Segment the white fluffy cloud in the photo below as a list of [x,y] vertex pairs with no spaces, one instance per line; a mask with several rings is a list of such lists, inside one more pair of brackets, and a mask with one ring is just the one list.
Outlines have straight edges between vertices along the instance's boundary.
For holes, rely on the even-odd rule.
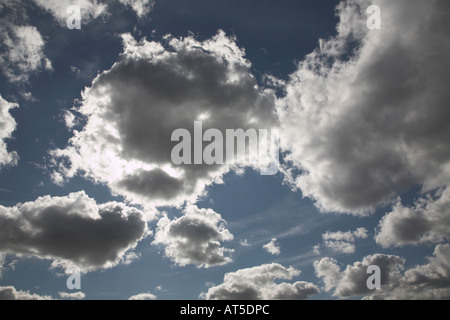
[[59,296],[63,299],[72,300],[81,300],[85,298],[85,294],[82,292],[69,293],[65,292],[58,292]]
[[217,286],[212,287],[205,293],[200,294],[202,298],[212,300],[297,300],[306,299],[315,294],[319,293],[319,290],[314,284],[302,281],[298,281],[293,283],[275,281],[279,279],[284,280],[291,280],[300,274],[300,271],[292,267],[287,268],[279,264],[272,263],[245,269],[241,269],[235,272],[225,274],[223,283]]
[[136,13],[139,18],[141,18],[145,16],[152,10],[155,3],[155,1],[153,0],[119,0],[122,4],[130,6]]
[[427,243],[437,243],[450,239],[450,219],[449,215],[450,201],[450,189],[446,188],[445,190],[440,190],[435,197],[429,196],[425,198],[421,198],[413,207],[406,207],[402,205],[400,201],[394,206],[392,211],[386,214],[382,219],[378,227],[378,231],[375,238],[377,243],[384,247],[411,245]]
[[170,141],[173,131],[177,129],[187,129],[193,134],[194,120],[203,120],[203,131],[213,127],[223,132],[227,129],[272,128],[275,122],[274,107],[275,99],[273,91],[259,89],[255,79],[249,72],[250,64],[244,57],[244,52],[236,44],[234,39],[226,36],[224,32],[220,31],[211,39],[200,42],[191,37],[176,39],[169,36],[165,37],[164,44],[143,39],[139,43],[129,34],[122,35],[124,50],[120,60],[109,70],[102,73],[92,83],[92,87],[84,89],[82,105],[77,109],[76,115],[85,126],[73,130],[73,135],[67,148],[53,151],[57,168],[53,176],[55,181],[61,182],[78,174],[108,185],[114,193],[122,195],[133,202],[145,205],[178,205],[187,200],[193,200],[203,190],[204,186],[214,181],[220,181],[221,175],[230,168],[225,165],[173,165],[171,158],[172,148],[179,143]]
[[[355,252],[355,247],[354,243],[356,239],[363,239],[367,238],[367,229],[363,228],[359,228],[354,231],[350,231],[344,232],[341,231],[333,232],[328,231],[323,234],[322,237],[324,241],[323,246],[332,250],[335,252],[350,254]],[[315,249],[316,252],[319,252],[320,246],[319,244]]]
[[78,5],[81,9],[82,19],[82,23],[86,23],[92,19],[94,19],[107,13],[107,5],[97,0],[33,0],[37,5],[50,12],[54,17],[62,26],[66,26],[66,22],[69,16],[67,12],[67,8],[72,5]]
[[[387,0],[350,0],[339,3],[337,13],[341,21],[337,27],[337,36],[320,42],[320,46],[300,63],[296,72],[291,75],[286,87],[286,97],[279,102],[278,109],[280,120],[282,146],[290,153],[287,158],[293,165],[295,170],[286,169],[287,179],[306,196],[314,199],[320,210],[358,214],[366,214],[374,210],[377,205],[394,200],[399,193],[415,185],[422,185],[425,192],[448,184],[450,176],[450,148],[448,143],[450,114],[448,106],[450,78],[448,71],[450,64],[450,40],[448,36],[450,3],[445,0],[428,1],[414,0],[391,1]],[[382,30],[369,30],[366,25],[367,17],[366,10],[373,3],[381,8]]]
[[263,248],[269,253],[273,255],[278,255],[281,253],[281,249],[278,243],[277,242],[277,238],[273,238],[269,243],[263,245]]
[[0,169],[6,165],[16,165],[19,158],[17,152],[8,152],[7,147],[5,140],[11,138],[13,133],[16,128],[16,122],[9,112],[12,109],[18,107],[18,105],[7,101],[0,95]]
[[165,255],[171,259],[178,265],[183,266],[191,264],[206,268],[213,266],[223,265],[232,261],[228,254],[234,250],[221,247],[221,242],[232,240],[233,236],[226,227],[226,223],[219,214],[210,209],[200,209],[194,206],[188,206],[185,210],[184,215],[171,221],[166,215],[159,220],[153,243],[156,245],[160,244],[165,246]]
[[148,292],[146,293],[142,293],[135,295],[131,296],[129,299],[130,300],[156,300],[157,298],[158,297]]
[[[349,265],[342,271],[336,260],[329,258],[324,258],[314,263],[317,276],[321,278],[324,284],[324,289],[328,292],[332,292],[334,296],[345,298],[361,296],[365,299],[450,299],[450,244],[442,244],[437,245],[432,256],[428,258],[428,263],[411,268],[402,273],[405,260],[397,256],[378,254],[365,257],[362,261]],[[379,265],[381,272],[381,290],[369,290],[366,285],[367,279],[370,275],[366,273],[367,269],[371,265]]]
[[0,300],[53,300],[51,296],[41,296],[36,294],[32,294],[28,291],[20,291],[22,290],[17,291],[14,287],[10,286],[0,286]]
[[54,265],[68,268],[75,265],[85,271],[103,268],[111,267],[119,263],[127,251],[135,247],[138,241],[147,235],[147,225],[143,217],[143,213],[135,208],[128,207],[120,203],[112,202],[99,205],[83,192],[72,193],[65,197],[55,197],[45,196],[33,201],[11,207],[0,206],[0,252],[21,255],[30,255],[42,258],[54,260]]
[[50,61],[45,55],[43,51],[45,43],[39,31],[33,26],[20,25],[22,26],[13,25],[9,22],[1,21],[0,30],[2,33],[0,39],[3,43],[3,47],[0,53],[0,62],[2,66],[2,71],[10,82],[28,82],[30,75],[43,69],[52,70],[52,66]]

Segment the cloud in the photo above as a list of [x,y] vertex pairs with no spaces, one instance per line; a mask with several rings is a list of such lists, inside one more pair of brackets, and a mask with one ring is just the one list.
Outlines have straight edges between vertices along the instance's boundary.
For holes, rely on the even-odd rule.
[[9,207],[0,206],[0,252],[21,255],[30,255],[45,259],[54,259],[53,266],[69,267],[75,265],[86,272],[92,270],[111,267],[119,263],[126,253],[136,245],[146,234],[147,226],[141,211],[120,203],[112,202],[99,205],[83,192],[77,192],[64,197],[55,197],[47,196],[41,197],[34,201]]
[[194,206],[188,206],[184,211],[184,215],[171,221],[166,215],[159,220],[153,244],[157,245],[160,244],[165,246],[165,255],[172,260],[179,266],[185,266],[192,263],[200,268],[207,268],[214,266],[222,265],[233,261],[226,255],[234,250],[221,247],[221,242],[232,240],[233,236],[226,227],[226,223],[219,214],[210,209],[200,209]]
[[155,0],[119,0],[122,4],[130,6],[136,13],[139,18],[141,18],[147,15],[153,8],[155,4]]
[[[412,186],[421,185],[425,192],[447,185],[450,177],[450,148],[448,144],[450,112],[448,107],[450,75],[447,71],[450,65],[450,40],[447,35],[450,24],[448,15],[450,3],[444,0],[430,1],[349,0],[341,2],[336,9],[340,20],[336,36],[319,42],[320,46],[306,57],[298,66],[298,70],[292,74],[285,88],[286,96],[278,102],[278,109],[282,147],[289,153],[286,159],[293,167],[285,170],[288,182],[295,188],[300,189],[305,197],[313,198],[321,211],[348,213],[363,215],[372,212],[376,206],[395,200],[398,195]],[[367,17],[366,10],[370,4],[377,4],[382,10],[382,30],[369,30],[366,25]]]
[[128,300],[156,300],[157,298],[158,297],[148,292],[146,293],[142,293],[135,295],[131,296]]
[[[329,258],[324,258],[314,263],[316,275],[322,279],[324,283],[324,289],[328,292],[332,292],[335,297],[346,298],[364,296],[363,299],[400,299],[404,300],[431,299],[450,299],[450,244],[439,244],[436,247],[432,256],[428,258],[428,263],[410,268],[403,273],[405,260],[397,256],[378,254],[365,257],[361,262],[356,262],[352,265],[349,265],[342,271],[336,260]],[[366,282],[369,276],[366,272],[369,265],[378,265],[381,270],[381,290],[371,290],[367,289]]]
[[397,256],[380,254],[376,254],[365,257],[361,262],[356,262],[352,265],[348,265],[342,272],[336,260],[326,257],[314,262],[315,271],[317,276],[322,278],[327,292],[333,291],[333,295],[342,298],[346,298],[361,295],[370,294],[374,292],[367,288],[367,279],[369,276],[367,273],[367,268],[372,265],[376,265],[380,267],[381,273],[381,288],[390,292],[390,288],[397,286],[402,276],[400,272],[403,267],[405,261],[401,258]]
[[438,192],[435,197],[427,196],[429,197],[421,198],[411,207],[404,207],[399,200],[392,210],[392,211],[386,214],[379,223],[378,230],[375,239],[377,243],[384,247],[411,245],[415,245],[427,243],[436,243],[445,241],[450,239],[450,219],[448,215],[448,209],[450,206],[450,189],[447,188]]
[[65,292],[59,292],[58,295],[63,299],[76,300],[80,300],[85,299],[85,294],[82,292],[69,293]]
[[[350,231],[344,232],[340,231],[336,232],[332,232],[328,231],[321,235],[324,241],[323,246],[328,248],[336,252],[350,254],[355,252],[355,246],[354,244],[355,240],[360,238],[363,239],[367,238],[367,229],[363,228],[359,228],[354,231]],[[320,244],[314,248],[316,253],[320,253]]]
[[90,21],[99,17],[107,14],[107,5],[96,0],[33,0],[37,5],[46,10],[50,12],[53,16],[60,24],[60,25],[65,27],[69,14],[67,13],[67,9],[69,6],[76,5],[81,8],[81,14],[82,24],[88,23]]
[[12,109],[18,107],[18,104],[7,102],[0,94],[0,169],[4,166],[12,165],[16,165],[18,161],[19,157],[15,151],[11,152],[8,152],[7,147],[5,140],[11,138],[13,133],[16,128],[16,122],[9,112]]
[[35,294],[30,294],[29,291],[17,291],[14,287],[10,286],[0,286],[0,300],[52,300],[54,299],[50,296],[42,296]]
[[299,300],[306,299],[315,294],[319,293],[319,289],[314,284],[302,281],[298,281],[294,283],[282,282],[274,281],[279,279],[284,280],[291,280],[300,274],[300,271],[292,267],[286,268],[279,264],[272,263],[245,269],[241,269],[235,272],[225,274],[223,283],[217,286],[212,287],[205,293],[200,294],[202,298],[212,300]]
[[228,165],[173,165],[171,157],[172,148],[179,143],[170,141],[173,131],[177,129],[186,129],[193,133],[194,121],[202,118],[204,131],[215,127],[223,132],[227,129],[272,128],[275,123],[274,105],[275,99],[273,91],[260,89],[250,71],[250,63],[244,58],[244,51],[237,46],[234,39],[219,31],[213,38],[200,42],[191,37],[176,39],[168,35],[160,42],[151,42],[143,39],[138,42],[129,34],[122,34],[124,50],[120,60],[94,80],[91,87],[84,90],[82,105],[74,112],[84,126],[72,130],[73,136],[66,148],[53,151],[55,170],[53,177],[55,182],[61,183],[66,179],[80,175],[108,185],[114,193],[125,196],[127,200],[147,206],[179,205],[188,200],[194,201],[208,183],[220,182],[222,175],[230,169]]
[[53,70],[50,60],[45,55],[43,51],[45,43],[40,33],[34,26],[19,25],[13,25],[9,22],[4,25],[3,20],[0,26],[0,31],[2,31],[0,38],[3,44],[3,49],[0,53],[0,62],[2,65],[2,72],[10,82],[28,82],[31,74],[35,74],[43,69],[48,70]]
[[263,245],[263,248],[269,253],[273,255],[278,255],[282,252],[281,251],[279,244],[277,242],[277,238],[273,238],[269,243]]

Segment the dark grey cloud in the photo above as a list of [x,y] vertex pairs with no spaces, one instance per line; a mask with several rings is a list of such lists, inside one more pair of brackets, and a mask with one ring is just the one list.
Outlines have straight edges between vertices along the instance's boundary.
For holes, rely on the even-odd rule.
[[369,276],[367,273],[367,268],[372,265],[376,265],[380,267],[381,273],[381,286],[384,291],[391,291],[389,289],[397,286],[402,276],[401,271],[405,261],[401,258],[397,256],[380,254],[376,254],[365,257],[362,261],[355,262],[353,265],[348,265],[342,272],[335,259],[327,258],[323,258],[315,262],[314,265],[316,271],[316,275],[322,279],[328,292],[333,290],[333,295],[338,297],[345,298],[362,295],[373,294],[372,290],[368,289],[366,283]]
[[[448,71],[450,64],[450,40],[447,34],[450,29],[450,3],[444,0],[428,1],[349,0],[340,2],[337,12],[340,22],[337,27],[337,36],[320,42],[320,47],[306,57],[291,76],[286,86],[287,96],[279,101],[278,112],[280,120],[282,146],[291,153],[288,158],[296,170],[286,169],[287,179],[291,184],[313,199],[321,210],[359,214],[371,213],[377,205],[395,200],[397,195],[415,185],[422,185],[425,192],[447,185],[450,177],[450,148],[448,144],[450,112],[448,107],[450,78]],[[366,25],[367,18],[366,9],[373,4],[381,8],[382,30],[369,30]],[[302,174],[298,175],[298,169],[302,170]]]
[[229,255],[233,250],[222,247],[221,242],[232,240],[233,236],[226,227],[226,223],[219,214],[210,209],[200,209],[194,206],[188,206],[184,211],[184,216],[171,220],[166,215],[159,220],[153,243],[154,245],[164,245],[165,255],[172,260],[179,266],[184,266],[192,263],[200,268],[208,268],[214,266],[222,265],[232,261]]
[[302,281],[298,281],[294,283],[281,282],[275,280],[291,280],[300,274],[300,271],[292,267],[287,268],[279,264],[274,263],[243,269],[234,272],[225,274],[223,283],[217,286],[212,287],[205,293],[200,294],[202,298],[212,300],[302,300],[319,293],[319,289],[314,284]]
[[[436,247],[432,256],[428,258],[428,263],[413,267],[403,272],[405,260],[397,256],[380,254],[371,255],[366,257],[361,261],[357,261],[352,265],[348,265],[342,270],[335,259],[328,258],[324,258],[314,263],[316,275],[323,280],[325,290],[340,298],[346,298],[364,296],[363,299],[406,299],[410,300],[421,299],[450,299],[450,244],[439,244]],[[381,290],[368,290],[366,283],[367,279],[370,275],[366,273],[367,269],[371,265],[376,265],[380,267],[381,273]]]
[[102,268],[112,267],[120,262],[125,256],[126,252],[135,247],[138,241],[146,235],[147,226],[142,214],[139,210],[114,202],[98,205],[83,192],[69,194],[67,197],[53,197],[47,196],[39,198],[35,201],[17,205],[13,207],[6,207],[0,206],[0,252],[35,256],[55,260],[55,264],[64,267],[75,265],[85,271]]
[[[250,71],[250,64],[244,57],[244,52],[236,44],[234,39],[220,31],[211,39],[201,42],[189,37],[178,39],[168,36],[161,42],[150,42],[144,39],[138,42],[129,34],[123,34],[124,51],[120,59],[111,69],[100,74],[84,92],[82,106],[76,110],[86,124],[82,130],[74,131],[67,148],[53,151],[57,168],[53,176],[56,182],[81,174],[107,184],[114,193],[120,194],[137,203],[157,205],[178,204],[186,200],[193,200],[211,181],[220,181],[220,177],[231,168],[226,165],[173,165],[170,152],[177,143],[170,140],[175,129],[187,129],[193,137],[194,120],[203,120],[203,129],[216,128],[223,132],[227,129],[271,129],[275,122],[274,106],[275,98],[273,91],[260,89]],[[63,157],[69,159],[70,166],[61,166]]]
[[400,201],[393,207],[392,211],[386,214],[380,221],[375,239],[377,243],[384,247],[396,246],[413,245],[428,243],[436,243],[445,241],[450,239],[450,219],[448,212],[450,205],[450,190],[448,188],[439,191],[435,197],[427,197],[419,199],[412,208],[402,205]]

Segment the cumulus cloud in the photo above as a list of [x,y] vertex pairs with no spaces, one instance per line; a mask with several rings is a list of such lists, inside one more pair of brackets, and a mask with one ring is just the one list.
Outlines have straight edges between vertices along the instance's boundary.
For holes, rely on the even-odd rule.
[[[287,181],[302,191],[303,195],[312,198],[320,210],[357,214],[369,214],[378,205],[395,200],[397,195],[412,186],[421,185],[425,192],[447,185],[450,177],[450,148],[448,144],[450,112],[448,107],[450,75],[447,71],[450,65],[450,40],[448,36],[450,3],[444,0],[428,1],[350,0],[341,2],[336,9],[340,20],[336,36],[320,42],[320,46],[303,60],[287,82],[285,98],[279,101],[277,108],[280,120],[282,146],[288,152],[287,161],[294,166],[286,169]],[[382,10],[382,30],[369,30],[366,25],[367,18],[366,9],[374,3]]]
[[325,290],[328,292],[333,291],[333,296],[344,298],[374,293],[367,286],[366,282],[368,277],[367,268],[372,265],[376,265],[380,267],[381,273],[381,285],[382,289],[388,291],[397,286],[402,276],[401,271],[405,261],[401,258],[397,256],[380,254],[375,254],[366,257],[361,261],[356,262],[352,265],[348,265],[342,272],[336,260],[331,258],[326,257],[314,262],[315,271],[317,276],[323,280]]
[[148,292],[146,293],[142,293],[135,295],[131,296],[128,300],[156,300],[157,298],[158,297]]
[[160,244],[165,246],[165,255],[172,260],[179,266],[185,266],[189,264],[197,265],[200,268],[207,268],[214,266],[222,265],[232,261],[228,254],[234,250],[221,247],[221,242],[232,240],[233,236],[226,227],[226,223],[219,214],[210,209],[200,209],[194,206],[188,206],[184,211],[185,214],[182,217],[171,220],[166,215],[159,220],[153,244],[157,245]]
[[[315,270],[318,277],[322,278],[325,290],[340,298],[346,298],[360,296],[364,296],[363,299],[371,300],[376,299],[450,299],[450,244],[439,244],[436,247],[432,256],[428,258],[428,263],[410,268],[403,273],[405,260],[397,256],[378,254],[365,257],[362,261],[349,265],[342,271],[336,260],[329,258],[324,258],[314,263]],[[367,278],[371,275],[366,273],[368,265],[379,265],[381,272],[381,290],[369,290],[366,285]]]
[[266,244],[263,245],[263,248],[269,253],[273,255],[278,255],[281,253],[281,249],[278,243],[277,242],[277,238],[272,238],[270,242]]
[[399,200],[392,210],[392,211],[386,214],[379,223],[378,231],[375,237],[377,243],[384,247],[411,245],[442,242],[450,239],[450,219],[449,215],[450,201],[450,189],[441,190],[433,197],[429,196],[418,200],[414,206],[410,207],[403,206]]
[[187,129],[193,138],[194,121],[203,120],[203,131],[213,127],[223,132],[227,129],[272,128],[275,122],[274,107],[275,99],[273,91],[260,89],[250,71],[250,63],[244,58],[244,51],[237,46],[234,39],[219,31],[213,38],[200,42],[190,36],[178,39],[166,35],[163,42],[151,42],[144,39],[138,41],[129,34],[122,35],[124,50],[120,60],[94,80],[91,87],[84,89],[82,103],[75,113],[84,126],[73,129],[73,136],[66,148],[53,151],[56,169],[53,177],[55,182],[61,182],[78,174],[108,185],[114,193],[125,196],[129,201],[145,205],[178,205],[187,200],[193,200],[211,181],[219,182],[222,175],[230,169],[228,165],[173,165],[171,157],[172,150],[178,143],[170,140],[175,129]]
[[60,24],[62,26],[66,26],[66,22],[69,16],[66,9],[70,6],[75,5],[79,6],[81,10],[82,23],[86,23],[93,19],[97,18],[100,16],[107,14],[107,5],[97,0],[33,0],[37,5],[46,10],[49,11]]
[[53,300],[51,296],[41,296],[36,294],[32,294],[28,291],[18,291],[12,286],[0,286],[0,300]]
[[19,158],[17,152],[8,152],[7,147],[5,140],[11,138],[13,133],[16,128],[16,122],[9,112],[12,109],[18,107],[18,104],[7,102],[0,94],[0,170],[3,166],[10,165],[16,165]]
[[85,298],[85,294],[82,292],[69,293],[65,292],[59,292],[58,294],[62,299],[75,300],[81,300]]
[[315,294],[319,293],[319,289],[314,284],[302,281],[298,281],[294,283],[275,281],[279,279],[284,280],[291,280],[300,274],[300,271],[292,267],[287,268],[279,264],[273,263],[244,269],[241,269],[235,272],[225,274],[223,283],[217,286],[212,287],[205,293],[200,294],[202,298],[212,300],[299,300],[306,299]]
[[28,82],[30,75],[38,72],[42,70],[53,70],[50,60],[45,55],[43,50],[45,43],[40,33],[34,26],[20,25],[20,26],[2,22],[0,28],[1,34],[0,39],[3,43],[3,47],[0,53],[0,62],[2,65],[2,72],[10,82]]
[[111,267],[119,263],[127,252],[136,246],[137,242],[147,235],[147,225],[143,217],[143,213],[135,208],[128,207],[121,203],[111,202],[99,205],[83,192],[72,193],[65,197],[55,197],[47,196],[41,197],[34,201],[9,207],[0,206],[0,252],[21,255],[30,255],[45,259],[54,259],[53,265],[67,268],[75,265],[85,271]]
[[[341,231],[333,232],[328,231],[322,234],[323,241],[323,246],[332,250],[335,252],[350,254],[355,252],[355,247],[354,243],[356,239],[363,239],[367,238],[367,229],[363,228],[359,228],[354,231],[350,231],[344,232]],[[320,253],[320,244],[314,248],[316,253]]]

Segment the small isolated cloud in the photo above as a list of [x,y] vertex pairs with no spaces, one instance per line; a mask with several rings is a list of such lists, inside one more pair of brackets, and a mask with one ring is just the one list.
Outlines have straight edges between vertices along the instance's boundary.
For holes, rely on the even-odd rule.
[[122,4],[130,6],[136,13],[139,18],[141,18],[147,15],[153,8],[155,4],[155,0],[119,0]]
[[147,226],[141,211],[118,202],[111,202],[99,205],[83,192],[72,193],[65,197],[57,197],[45,196],[33,201],[11,207],[0,206],[0,253],[7,253],[29,255],[45,259],[53,259],[53,265],[68,268],[74,264],[85,271],[111,267],[121,262],[127,251],[134,248],[139,240],[146,236]]
[[450,219],[448,214],[450,206],[450,188],[439,191],[434,197],[429,196],[418,200],[413,207],[407,207],[401,204],[400,199],[391,212],[387,213],[382,219],[379,224],[377,233],[375,237],[377,243],[386,248],[394,246],[416,245],[427,243],[436,243],[445,241],[450,239]]
[[[449,18],[450,2],[445,0],[428,1],[416,0],[351,0],[340,2],[336,11],[340,20],[335,37],[319,41],[319,47],[299,63],[297,71],[292,74],[285,88],[286,96],[278,102],[278,111],[282,146],[287,152],[287,163],[293,165],[285,170],[287,181],[305,196],[312,198],[321,211],[365,215],[373,212],[378,205],[395,201],[398,195],[416,185],[423,186],[424,193],[447,185],[450,178],[450,149],[448,141],[450,134],[450,111],[448,107],[450,79],[450,57]],[[369,30],[366,25],[367,19],[366,10],[372,3],[382,8],[382,30]]]
[[300,271],[292,267],[286,268],[279,264],[272,263],[245,269],[238,270],[238,271],[225,274],[223,284],[209,288],[207,292],[200,295],[202,298],[210,300],[301,300],[306,299],[315,294],[319,293],[319,289],[314,284],[302,281],[298,281],[293,283],[274,281],[277,280],[291,280],[300,274]]
[[11,109],[18,107],[18,104],[7,102],[0,94],[0,169],[4,166],[12,165],[16,165],[19,158],[16,152],[8,152],[6,140],[12,138],[12,134],[16,128],[16,122],[10,113]]
[[64,292],[59,292],[58,294],[62,299],[73,300],[81,300],[85,298],[85,293],[81,292],[70,293]]
[[249,244],[247,239],[244,239],[240,241],[240,245],[244,247],[249,247],[252,245],[250,244]]
[[[367,229],[363,228],[359,228],[354,231],[350,231],[344,232],[340,231],[336,232],[332,232],[328,231],[322,235],[323,241],[323,246],[330,249],[335,252],[347,254],[355,253],[355,247],[354,243],[356,239],[363,239],[367,238]],[[320,250],[320,245],[314,246],[314,250],[317,254]]]
[[45,55],[43,50],[45,43],[41,35],[36,27],[23,25],[19,26],[8,23],[4,23],[0,25],[1,34],[0,39],[3,43],[3,47],[0,53],[0,63],[2,66],[2,72],[10,82],[28,82],[30,75],[38,72],[42,70],[53,70],[50,60]]
[[[410,268],[403,273],[405,260],[401,257],[381,254],[377,254],[365,257],[362,261],[355,262],[353,265],[348,265],[342,270],[335,259],[328,258],[324,258],[314,263],[316,275],[322,279],[325,291],[332,292],[333,296],[344,298],[363,296],[363,299],[405,299],[409,300],[416,299],[450,299],[450,244],[439,244],[436,247],[432,256],[428,258],[428,263]],[[368,290],[366,283],[367,279],[370,275],[366,273],[369,265],[376,265],[380,267],[381,273],[381,290]]]
[[233,250],[222,247],[220,242],[233,240],[233,236],[226,227],[226,223],[219,214],[210,209],[200,209],[194,206],[188,206],[184,211],[184,215],[171,221],[166,215],[159,220],[153,243],[154,245],[162,244],[165,248],[165,255],[180,266],[185,266],[192,263],[200,268],[208,268],[214,266],[222,265],[232,261],[228,254],[234,251]]
[[156,300],[157,298],[158,297],[154,295],[149,292],[145,292],[147,293],[142,293],[135,295],[131,296],[128,300]]
[[187,129],[193,137],[194,121],[203,119],[203,130],[214,128],[223,132],[227,129],[273,128],[275,123],[275,96],[273,91],[259,88],[255,78],[250,72],[251,64],[244,58],[244,51],[237,46],[235,39],[220,31],[214,37],[201,42],[190,36],[178,39],[168,36],[161,42],[148,41],[144,38],[139,41],[129,34],[123,34],[123,52],[120,59],[108,70],[99,75],[83,93],[82,105],[76,109],[77,118],[70,123],[85,123],[83,128],[72,129],[72,136],[66,148],[52,151],[55,169],[53,179],[57,184],[78,175],[103,183],[110,187],[113,193],[122,195],[132,202],[146,206],[179,205],[188,200],[194,201],[207,184],[221,181],[222,175],[230,170],[229,165],[174,165],[171,158],[172,150],[179,142],[171,141],[172,133],[177,129]]
[[13,286],[0,286],[0,300],[52,300],[54,299],[50,296],[41,296],[36,294],[32,294],[28,291],[20,291],[22,290],[17,291]]
[[263,245],[263,248],[269,253],[273,255],[278,255],[282,252],[281,251],[279,244],[277,242],[277,238],[272,238],[270,242],[266,244]]

